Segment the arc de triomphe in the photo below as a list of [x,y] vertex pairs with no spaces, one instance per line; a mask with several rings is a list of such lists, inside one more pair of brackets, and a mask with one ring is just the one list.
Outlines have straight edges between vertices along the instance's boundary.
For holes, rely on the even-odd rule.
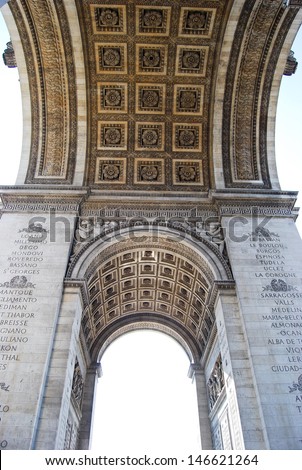
[[24,134],[21,161],[16,186],[1,188],[0,348],[1,396],[0,448],[5,449],[89,449],[94,389],[103,352],[116,337],[136,328],[157,329],[174,337],[188,353],[191,362],[190,373],[196,384],[202,449],[302,449],[302,248],[296,225],[295,192],[281,191],[277,176],[274,146],[274,130],[278,93],[283,72],[291,73],[291,46],[302,19],[302,0],[118,0],[10,0],[2,9],[10,34],[22,91]]

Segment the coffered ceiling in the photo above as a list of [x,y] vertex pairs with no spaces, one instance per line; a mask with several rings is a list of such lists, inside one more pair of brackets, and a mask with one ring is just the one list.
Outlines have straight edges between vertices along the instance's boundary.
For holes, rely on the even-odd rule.
[[25,134],[19,183],[87,186],[101,191],[136,192],[153,191],[168,194],[207,194],[207,190],[229,188],[279,189],[274,159],[274,121],[279,87],[293,37],[301,21],[301,0],[186,0],[121,0],[114,2],[106,0],[10,0],[9,5],[13,20],[13,41],[23,89]]
[[90,89],[91,144],[86,178],[89,185],[116,188],[167,190],[173,189],[197,191],[209,189],[209,150],[208,125],[211,108],[211,80],[215,58],[215,47],[223,19],[224,1],[197,1],[183,2],[169,0],[158,2],[96,2],[82,1],[77,3],[85,47]]

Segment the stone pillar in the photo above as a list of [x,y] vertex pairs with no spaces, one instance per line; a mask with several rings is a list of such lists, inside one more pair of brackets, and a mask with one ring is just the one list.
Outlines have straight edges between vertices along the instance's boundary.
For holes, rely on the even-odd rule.
[[228,418],[230,425],[230,433],[232,437],[232,448],[239,450],[242,449],[267,449],[267,444],[265,432],[264,432],[260,406],[255,385],[252,366],[249,355],[249,347],[242,320],[235,289],[235,285],[232,281],[224,282],[216,282],[218,293],[215,309],[218,342],[222,360],[222,365],[224,376],[226,399],[228,410]]
[[34,445],[34,449],[63,449],[65,439],[66,427],[70,406],[72,385],[75,361],[78,349],[78,344],[79,332],[83,307],[81,300],[80,288],[70,286],[65,286],[60,313],[58,320],[53,347],[47,381],[44,394],[41,412],[36,439]]
[[200,432],[201,442],[201,448],[204,450],[210,450],[213,448],[212,445],[211,433],[209,417],[209,410],[207,396],[205,377],[203,370],[199,364],[191,364],[189,371],[189,375],[194,381],[196,385],[197,399],[199,419]]
[[[12,190],[2,191],[2,215],[0,221],[0,366],[1,381],[0,394],[2,408],[0,432],[0,448],[11,450],[27,450],[35,447],[35,443],[53,346],[59,315],[65,274],[73,235],[75,216],[78,205],[72,196],[72,203],[62,194],[58,199],[53,195],[48,197],[35,191]],[[50,210],[57,204],[60,208],[60,214],[56,214]]]
[[78,450],[85,450],[90,448],[91,436],[93,425],[93,417],[95,398],[96,386],[97,380],[101,375],[101,365],[97,363],[91,365],[87,370],[84,391],[82,409],[82,417],[81,424],[79,432],[79,439]]
[[[282,215],[280,210],[280,216],[265,217],[249,216],[223,217],[223,224],[225,228],[228,253],[236,285],[244,336],[248,347],[241,359],[242,365],[240,372],[244,376],[249,370],[254,376],[258,401],[263,420],[264,432],[267,436],[267,449],[302,450],[302,428],[301,424],[302,410],[302,242],[292,218]],[[249,412],[241,416],[243,430],[254,416]],[[237,384],[237,396],[240,391]],[[229,344],[234,344],[232,338]]]

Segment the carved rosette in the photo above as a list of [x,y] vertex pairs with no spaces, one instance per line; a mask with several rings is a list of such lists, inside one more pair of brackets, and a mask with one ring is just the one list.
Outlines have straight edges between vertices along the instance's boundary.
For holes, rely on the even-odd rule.
[[209,46],[182,46],[178,45],[176,55],[176,75],[181,76],[192,74],[196,76],[203,77],[205,76],[209,50]]
[[168,50],[167,45],[153,44],[155,45],[145,44],[137,44],[136,47],[136,73],[139,75],[147,74],[162,75],[166,74],[167,68],[167,58]]
[[93,28],[95,34],[125,34],[126,30],[126,19],[125,6],[115,5],[107,5],[90,5]]
[[201,152],[202,146],[202,125],[200,124],[193,125],[181,124],[173,124],[173,151],[192,152]]
[[152,161],[148,160],[138,160],[136,163],[135,183],[156,184],[164,184],[164,164],[163,160],[156,160]]
[[204,90],[203,86],[187,86],[175,85],[174,90],[174,113],[182,115],[202,115],[203,109],[203,96]]
[[98,124],[98,141],[97,148],[101,150],[127,150],[127,144],[128,124],[127,122],[115,121],[117,122],[99,121]]
[[146,122],[136,123],[136,135],[135,150],[146,151],[154,150],[155,151],[160,151],[164,150],[164,124],[155,122],[154,123]]
[[165,90],[166,86],[162,85],[146,84],[138,83],[136,89],[136,114],[165,114]]
[[197,161],[189,160],[191,161],[178,160],[174,160],[174,169],[173,173],[174,179],[174,184],[176,185],[189,184],[187,183],[203,186],[202,166],[200,161],[196,160]]
[[78,360],[76,358],[76,363],[75,363],[73,376],[72,387],[72,393],[73,397],[76,402],[79,409],[81,409],[83,394],[83,390],[84,382],[83,377]]
[[168,36],[170,31],[170,27],[171,7],[164,7],[156,8],[151,6],[149,7],[142,7],[138,6],[136,11],[137,15],[137,20],[136,24],[137,30],[137,34],[140,35],[142,34],[147,36],[151,35],[158,36]]
[[100,182],[110,184],[121,184],[125,183],[126,171],[126,159],[120,158],[109,159],[103,158],[99,158],[97,162],[95,181],[98,183]]
[[192,8],[182,7],[181,11],[179,27],[179,35],[184,37],[189,36],[197,36],[205,38],[211,37],[215,18],[216,10],[211,8],[198,8],[190,7]]

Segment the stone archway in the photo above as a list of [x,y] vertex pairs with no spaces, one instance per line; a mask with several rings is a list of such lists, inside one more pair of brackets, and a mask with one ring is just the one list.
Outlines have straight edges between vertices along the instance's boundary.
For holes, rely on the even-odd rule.
[[[300,373],[301,355],[289,354],[287,344],[279,342],[279,323],[272,324],[272,314],[301,314],[301,240],[294,225],[296,193],[280,191],[275,165],[274,144],[274,124],[278,90],[292,41],[302,19],[301,0],[232,0],[200,1],[156,0],[156,7],[141,0],[115,2],[86,0],[10,0],[4,8],[20,74],[24,107],[24,141],[17,187],[1,188],[1,259],[4,267],[1,273],[1,317],[6,348],[17,354],[3,354],[0,366],[10,413],[1,424],[0,447],[11,449],[56,449],[77,447],[77,434],[81,422],[81,448],[88,448],[94,385],[99,351],[119,329],[145,320],[169,329],[184,340],[193,359],[192,370],[199,388],[201,430],[211,428],[212,441],[203,447],[270,449],[301,449],[301,407],[296,404]],[[79,216],[102,220],[101,232],[81,245],[73,244],[72,235]],[[225,230],[226,255],[215,244],[215,236],[205,239],[209,217]],[[301,337],[301,322],[291,322],[284,334]],[[18,325],[21,311],[30,318],[23,331],[9,327]],[[216,392],[216,381],[223,368],[225,383],[223,393]],[[161,227],[157,241],[146,228]],[[119,232],[105,228],[118,218]],[[34,236],[41,236],[40,244],[33,245]],[[26,333],[29,345],[21,344]],[[57,236],[51,239],[57,221]],[[273,402],[267,402],[268,389]],[[31,224],[37,217],[40,225]]]
[[[199,361],[215,337],[215,320],[213,307],[218,292],[215,281],[231,282],[231,274],[222,256],[215,246],[207,245],[196,239],[175,240],[176,232],[163,227],[154,233],[143,228],[131,229],[121,233],[123,241],[116,241],[116,236],[111,233],[83,247],[79,254],[70,266],[65,283],[65,292],[77,288],[82,300],[82,311],[78,326],[79,345],[75,346],[72,361],[74,367],[70,398],[65,406],[65,445],[77,445],[71,437],[73,429],[79,428],[79,448],[87,448],[89,439],[92,414],[96,372],[102,354],[108,345],[121,334],[138,328],[157,329],[173,337],[184,347],[190,359],[192,376],[199,370],[203,374]],[[204,449],[211,447],[211,435],[208,418],[201,415],[200,422]],[[196,379],[200,404],[204,407],[208,406],[205,378]],[[64,311],[64,301],[60,310]],[[64,422],[61,414],[60,424]],[[57,446],[62,446],[57,439]]]

